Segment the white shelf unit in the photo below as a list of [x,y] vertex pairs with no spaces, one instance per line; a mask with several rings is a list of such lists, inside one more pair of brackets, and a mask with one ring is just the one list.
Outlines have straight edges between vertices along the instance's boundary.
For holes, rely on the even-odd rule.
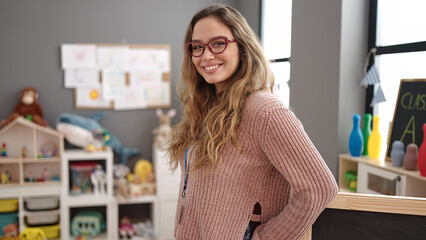
[[158,240],[169,240],[174,239],[173,234],[175,222],[176,209],[178,200],[181,173],[179,168],[172,172],[168,164],[169,160],[166,155],[166,153],[154,147],[153,150],[153,156],[155,169],[157,189],[158,204],[157,205],[157,216],[155,217],[156,221],[154,225],[156,228],[156,235]]
[[[26,199],[31,198],[45,198],[56,197],[60,203],[61,187],[61,168],[63,153],[63,134],[49,127],[44,127],[36,124],[21,117],[19,117],[0,130],[0,146],[6,145],[6,156],[0,156],[0,173],[9,172],[12,178],[10,182],[5,184],[0,184],[0,199],[18,199],[18,227],[20,232],[26,228],[26,216],[34,216],[35,212],[26,210],[25,205]],[[47,210],[38,212],[38,214],[46,213],[59,210]],[[36,182],[28,181],[30,176],[38,181]],[[43,176],[45,170],[47,175]]]
[[[345,172],[350,171],[358,171],[357,182],[357,193],[370,193],[379,194],[383,192],[387,194],[393,194],[401,196],[420,197],[426,197],[426,177],[422,177],[418,171],[413,171],[407,170],[402,167],[394,167],[390,161],[370,159],[369,156],[353,157],[348,154],[339,154],[339,169],[338,184],[341,191],[346,192],[350,192],[345,183]],[[386,191],[386,187],[381,192],[373,189],[382,188],[387,185],[390,190]]]
[[[64,161],[62,170],[63,182],[62,180],[61,223],[62,240],[75,239],[75,238],[71,233],[72,216],[81,211],[101,210],[103,215],[106,226],[106,231],[101,234],[101,239],[107,239],[102,236],[115,236],[114,210],[115,200],[113,196],[113,172],[113,155],[112,151],[109,147],[106,151],[98,152],[87,152],[81,149],[75,150],[66,150],[64,153]],[[88,193],[82,194],[71,194],[70,175],[70,164],[86,162],[95,162],[102,165],[106,174],[106,188],[105,195],[97,195]]]

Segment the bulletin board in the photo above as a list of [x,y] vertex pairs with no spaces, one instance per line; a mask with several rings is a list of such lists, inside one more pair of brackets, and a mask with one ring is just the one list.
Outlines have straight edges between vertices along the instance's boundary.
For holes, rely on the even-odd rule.
[[394,141],[398,140],[403,142],[405,147],[411,143],[415,143],[419,148],[423,139],[423,124],[426,123],[426,79],[402,79],[400,83],[398,95],[395,107],[394,115],[388,138],[388,146],[386,154],[386,160],[390,161],[391,159],[390,154],[392,150],[392,145]]
[[64,84],[65,88],[73,89],[74,103],[76,109],[81,110],[109,109],[118,111],[125,110],[161,108],[171,108],[171,45],[143,44],[62,44],[61,49],[61,64],[64,71]]

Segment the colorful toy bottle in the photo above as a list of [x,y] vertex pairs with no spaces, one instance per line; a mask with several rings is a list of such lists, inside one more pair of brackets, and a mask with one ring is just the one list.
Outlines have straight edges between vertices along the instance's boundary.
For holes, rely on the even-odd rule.
[[364,115],[364,123],[362,131],[363,139],[364,143],[364,147],[363,150],[362,155],[368,155],[368,141],[369,137],[371,134],[371,125],[372,115],[369,113],[368,113]]
[[390,154],[393,166],[397,167],[401,167],[403,164],[403,159],[405,154],[404,147],[404,143],[401,141],[397,141],[399,140],[395,141],[394,141],[392,145],[392,149]]
[[2,156],[6,157],[7,155],[6,143],[3,143],[2,145],[1,156]]
[[368,153],[370,158],[375,159],[379,159],[380,153],[381,151],[382,139],[381,135],[379,131],[379,120],[380,120],[379,116],[374,116],[373,119],[373,128],[368,140]]
[[421,176],[426,177],[426,123],[424,123],[423,128],[423,140],[420,146],[418,154],[418,166]]
[[417,166],[418,150],[417,144],[411,143],[407,146],[405,157],[404,155],[403,164],[405,169],[410,170],[416,170]]
[[356,113],[353,117],[353,128],[350,135],[349,140],[349,149],[351,156],[359,157],[362,154],[364,145],[362,133],[360,127],[360,115]]

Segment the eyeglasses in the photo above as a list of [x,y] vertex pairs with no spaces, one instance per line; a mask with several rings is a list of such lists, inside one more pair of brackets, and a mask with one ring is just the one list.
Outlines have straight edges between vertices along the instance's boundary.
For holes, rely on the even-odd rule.
[[192,41],[186,44],[186,49],[189,55],[194,56],[192,57],[197,57],[201,56],[204,52],[206,47],[207,46],[211,52],[215,54],[219,54],[223,52],[226,48],[229,42],[238,42],[234,39],[229,39],[226,37],[222,36],[218,36],[210,40],[208,43],[204,44],[198,41]]

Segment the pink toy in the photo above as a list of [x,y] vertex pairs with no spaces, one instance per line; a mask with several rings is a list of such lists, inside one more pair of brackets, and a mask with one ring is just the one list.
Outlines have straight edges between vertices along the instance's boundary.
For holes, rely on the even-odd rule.
[[416,170],[417,166],[418,150],[418,148],[416,144],[412,143],[409,143],[406,149],[406,154],[404,155],[403,164],[405,169],[410,170]]
[[131,219],[125,216],[120,220],[119,233],[119,239],[133,239],[131,238],[135,235],[135,231],[131,223]]
[[48,168],[44,168],[42,173],[43,181],[48,181],[49,179],[49,173],[47,169]]

